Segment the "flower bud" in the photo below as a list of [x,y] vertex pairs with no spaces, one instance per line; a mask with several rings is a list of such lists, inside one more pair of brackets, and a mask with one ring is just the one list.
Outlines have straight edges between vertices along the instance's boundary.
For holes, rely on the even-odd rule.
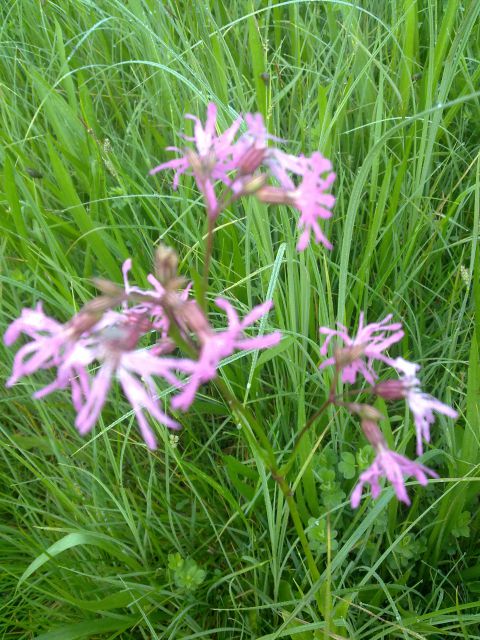
[[258,175],[246,180],[243,184],[242,191],[246,195],[250,194],[254,194],[258,192],[258,190],[264,186],[266,180],[266,176],[262,174],[263,175]]
[[154,260],[155,270],[155,274],[157,278],[162,285],[167,286],[170,282],[176,278],[178,265],[178,257],[175,251],[166,245],[160,244],[156,250]]
[[290,201],[286,191],[280,187],[270,185],[266,185],[257,190],[256,195],[260,201],[268,203],[279,204],[288,204]]
[[348,407],[352,412],[357,414],[363,419],[373,421],[377,421],[383,419],[384,417],[376,408],[370,405],[359,403],[348,403]]
[[104,296],[112,297],[117,298],[123,294],[123,289],[118,285],[106,279],[102,278],[93,278],[92,282],[97,289],[101,291]]
[[377,395],[385,399],[390,400],[396,400],[405,398],[407,394],[406,395],[405,383],[401,380],[397,380],[391,379],[375,384],[373,388],[373,392]]
[[376,422],[372,420],[366,419],[361,419],[361,426],[366,438],[372,445],[376,449],[382,446],[386,446],[386,442],[383,435]]
[[187,328],[199,337],[200,341],[206,335],[211,336],[212,330],[205,315],[205,314],[195,300],[191,300],[187,302],[184,302],[175,309],[175,315],[181,326]]
[[266,149],[253,146],[252,145],[240,159],[238,164],[238,168],[241,174],[245,175],[252,174],[260,165],[265,157]]
[[102,318],[103,314],[117,303],[114,299],[104,296],[99,296],[86,304],[68,323],[69,329],[72,335],[78,337],[93,328],[99,321]]

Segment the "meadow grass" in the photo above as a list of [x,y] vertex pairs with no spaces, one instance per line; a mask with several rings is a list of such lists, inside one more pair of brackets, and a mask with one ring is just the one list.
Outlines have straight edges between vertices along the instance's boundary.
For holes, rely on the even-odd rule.
[[[95,293],[90,278],[98,275],[120,282],[122,260],[132,256],[137,283],[144,285],[155,247],[161,240],[178,250],[184,274],[201,273],[205,226],[201,200],[191,180],[172,191],[170,174],[148,177],[148,169],[171,156],[163,147],[179,141],[186,112],[202,115],[209,100],[218,103],[220,126],[227,126],[238,113],[260,111],[287,151],[309,154],[318,149],[332,160],[337,176],[335,214],[326,227],[334,251],[314,247],[298,255],[293,211],[248,200],[227,210],[216,233],[211,291],[231,298],[242,312],[271,295],[276,305],[264,329],[279,328],[286,336],[277,349],[232,359],[221,373],[238,398],[251,406],[269,434],[280,461],[286,457],[298,432],[323,400],[331,380],[319,373],[319,327],[340,321],[353,328],[362,309],[372,322],[391,312],[405,324],[406,335],[397,354],[421,363],[424,388],[459,410],[458,423],[439,417],[424,461],[442,476],[426,489],[411,485],[412,508],[399,507],[390,488],[352,512],[348,499],[359,469],[348,468],[366,454],[357,424],[340,411],[326,413],[305,439],[291,480],[321,576],[312,584],[284,499],[260,458],[247,446],[251,434],[233,421],[214,383],[206,387],[183,421],[178,443],[158,425],[159,449],[151,454],[143,444],[124,398],[116,391],[92,434],[84,440],[74,431],[74,413],[65,392],[34,403],[30,394],[41,385],[42,375],[1,391],[0,544],[0,637],[37,640],[196,638],[312,640],[316,638],[401,639],[480,638],[479,480],[480,298],[479,216],[480,212],[480,29],[478,0],[437,0],[300,2],[131,0],[11,0],[0,7],[1,331],[23,308],[43,299],[46,311],[63,322]],[[386,425],[388,443],[413,456],[412,418],[399,407]],[[1,379],[9,377],[13,354],[2,346]],[[198,582],[189,585],[175,555],[180,553]]]

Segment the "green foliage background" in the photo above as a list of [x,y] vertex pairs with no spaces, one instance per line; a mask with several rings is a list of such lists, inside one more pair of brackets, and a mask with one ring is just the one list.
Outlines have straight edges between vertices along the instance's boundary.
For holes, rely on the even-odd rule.
[[[2,331],[21,309],[43,299],[45,311],[63,321],[91,297],[94,274],[120,281],[120,262],[132,255],[136,280],[143,285],[158,241],[177,247],[185,274],[201,270],[205,218],[199,195],[188,178],[174,193],[169,174],[148,178],[148,169],[171,155],[163,150],[187,127],[183,113],[203,114],[208,100],[217,102],[223,128],[240,112],[260,111],[291,153],[319,151],[331,158],[337,173],[335,217],[325,226],[335,249],[330,253],[317,246],[297,255],[294,211],[247,202],[224,213],[215,241],[212,294],[228,296],[242,312],[272,294],[276,306],[264,329],[280,328],[287,337],[275,351],[234,360],[221,371],[239,399],[249,403],[270,434],[281,461],[289,453],[296,433],[324,399],[329,373],[319,376],[319,326],[341,321],[353,328],[362,309],[371,322],[391,312],[405,323],[406,335],[397,354],[421,362],[424,388],[460,411],[457,424],[439,417],[424,461],[442,475],[426,489],[411,485],[412,508],[398,506],[389,489],[353,513],[347,500],[359,471],[368,464],[369,453],[355,423],[343,412],[326,414],[304,445],[292,481],[322,579],[311,585],[286,505],[260,460],[253,456],[213,384],[207,387],[184,420],[178,443],[158,426],[160,447],[153,455],[143,445],[125,400],[115,391],[92,435],[82,440],[73,428],[74,414],[67,394],[59,393],[43,402],[32,402],[31,393],[48,379],[37,376],[1,393],[0,502],[0,634],[2,638],[53,640],[88,638],[368,639],[480,638],[479,485],[479,275],[480,3],[476,0],[428,0],[328,2],[101,0],[8,0],[0,7],[0,219]],[[395,404],[385,425],[387,440],[399,451],[414,457],[412,418]],[[7,379],[14,353],[2,347],[1,376]],[[320,613],[314,604],[317,592],[326,604]]]

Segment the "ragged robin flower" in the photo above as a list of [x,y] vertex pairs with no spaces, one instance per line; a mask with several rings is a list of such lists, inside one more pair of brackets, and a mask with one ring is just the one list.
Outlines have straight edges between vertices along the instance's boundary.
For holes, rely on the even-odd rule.
[[333,364],[342,371],[342,382],[355,383],[357,374],[361,374],[372,385],[378,376],[373,367],[373,362],[377,360],[391,365],[391,361],[383,352],[402,338],[404,334],[401,323],[391,323],[392,314],[387,315],[382,321],[365,325],[363,311],[360,315],[358,331],[354,337],[350,337],[347,328],[339,324],[339,329],[331,329],[327,327],[320,327],[320,333],[327,336],[320,350],[322,357],[327,354],[329,344],[333,338],[337,337],[344,343],[344,347],[334,352],[334,356],[329,358],[321,363],[320,369]]
[[377,498],[381,493],[380,479],[385,478],[391,483],[398,499],[409,506],[410,502],[405,485],[405,478],[411,476],[415,477],[421,485],[426,486],[429,477],[438,477],[436,473],[423,465],[412,461],[405,457],[389,449],[375,419],[362,419],[362,429],[366,437],[376,452],[376,456],[371,466],[360,474],[359,480],[351,496],[351,505],[353,509],[359,506],[364,485],[368,483],[371,487],[372,497]]

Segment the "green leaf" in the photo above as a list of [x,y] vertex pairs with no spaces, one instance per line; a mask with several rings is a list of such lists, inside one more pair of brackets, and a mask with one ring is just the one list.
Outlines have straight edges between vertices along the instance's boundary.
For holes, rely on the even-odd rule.
[[133,627],[141,620],[141,616],[123,616],[113,619],[110,618],[94,619],[59,627],[55,630],[35,636],[35,640],[78,640],[82,638],[90,639],[93,635],[102,634],[108,632],[121,632]]
[[253,500],[255,493],[257,483],[259,479],[259,475],[256,470],[242,463],[232,456],[227,455],[223,458],[225,463],[228,476],[233,485],[244,498],[249,501]]
[[176,571],[180,570],[183,566],[184,565],[184,561],[180,554],[180,553],[177,552],[172,554],[168,554],[168,568],[172,570],[172,571]]
[[342,459],[338,466],[339,470],[346,479],[350,479],[354,477],[356,473],[356,467],[355,458],[353,454],[349,452],[344,452],[341,456]]
[[466,538],[470,537],[470,529],[469,525],[471,521],[471,513],[467,511],[463,511],[460,515],[455,526],[451,532],[455,538],[462,537]]
[[140,569],[137,561],[119,547],[119,543],[112,538],[99,534],[78,532],[80,533],[70,533],[50,546],[46,551],[38,556],[26,569],[18,581],[17,588],[35,572],[45,564],[63,552],[78,546],[92,545],[104,550],[111,555],[117,558],[135,570]]

